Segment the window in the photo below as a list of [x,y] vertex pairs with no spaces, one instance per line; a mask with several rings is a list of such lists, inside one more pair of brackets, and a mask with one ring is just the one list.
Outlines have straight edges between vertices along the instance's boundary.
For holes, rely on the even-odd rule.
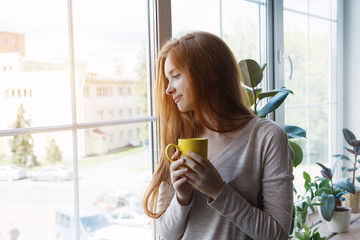
[[[148,109],[150,96],[146,94],[144,99],[137,99],[137,88],[132,87],[137,84],[148,86],[150,66],[148,62],[149,51],[148,22],[150,18],[146,1],[115,1],[111,0],[99,1],[73,1],[71,6],[65,1],[54,3],[42,0],[20,1],[14,2],[9,1],[0,7],[1,39],[0,57],[1,73],[0,93],[9,96],[0,100],[1,117],[0,122],[0,164],[15,164],[25,169],[28,177],[15,182],[1,182],[1,192],[6,192],[6,199],[2,198],[1,204],[8,212],[2,212],[0,222],[0,235],[7,235],[11,222],[17,227],[24,239],[36,239],[40,237],[51,240],[55,238],[54,226],[56,221],[63,226],[70,225],[69,221],[60,215],[55,215],[60,208],[74,209],[78,202],[78,216],[83,215],[83,206],[92,206],[97,195],[112,191],[119,193],[123,203],[128,203],[127,194],[132,194],[140,199],[147,184],[144,180],[151,174],[153,150],[150,146],[146,155],[143,142],[152,142],[153,133],[148,130],[155,121],[155,117],[150,115]],[[31,181],[31,177],[48,165],[65,165],[67,170],[58,172],[72,179],[56,182]],[[11,152],[11,144],[16,144],[15,138],[24,140],[32,145],[22,152]],[[121,109],[143,108],[135,122],[131,113],[124,117]],[[139,233],[151,240],[152,234],[151,229],[141,229],[124,238],[136,238]],[[81,236],[79,217],[70,228],[71,234]],[[26,202],[29,207],[25,210],[20,208],[20,200]],[[145,133],[140,136],[135,135],[136,128]],[[98,210],[108,211],[106,206],[97,206]],[[19,11],[19,5],[32,11]],[[68,10],[72,10],[72,17],[69,22]],[[42,173],[47,175],[58,173],[48,171]],[[14,129],[15,123],[24,130]],[[113,112],[120,108],[119,116]],[[123,88],[129,96],[123,96]],[[34,4],[43,7],[34,8]],[[17,122],[19,112],[21,119]],[[2,42],[7,39],[7,44]]]
[[[81,216],[87,212],[82,207],[90,206],[107,213],[115,204],[127,204],[131,199],[127,196],[133,196],[141,202],[141,196],[156,165],[156,118],[152,114],[151,84],[155,75],[155,51],[163,40],[193,30],[205,30],[218,35],[226,41],[239,61],[246,58],[253,58],[261,64],[268,63],[265,88],[284,84],[296,94],[289,96],[285,106],[286,111],[274,116],[277,122],[302,126],[308,133],[308,140],[304,143],[305,153],[304,166],[296,171],[296,179],[303,178],[298,174],[302,169],[309,169],[315,161],[327,161],[335,145],[331,139],[336,136],[333,129],[337,127],[336,107],[339,103],[335,93],[337,69],[336,60],[337,54],[336,41],[338,22],[336,0],[322,1],[325,5],[317,5],[309,0],[300,1],[234,0],[175,0],[167,1],[87,0],[68,1],[22,0],[5,2],[0,9],[0,20],[2,24],[0,34],[1,92],[6,95],[0,102],[2,113],[0,120],[0,164],[15,164],[25,169],[27,178],[1,183],[2,191],[7,194],[0,204],[9,211],[1,214],[0,226],[9,226],[12,221],[25,239],[36,239],[39,232],[44,239],[54,239],[54,222],[70,227],[71,235],[80,240]],[[72,179],[55,182],[30,181],[46,165],[61,165],[67,167],[61,174]],[[155,3],[167,5],[171,1],[171,9],[161,13],[166,15],[165,23],[172,22],[171,26],[154,23]],[[287,79],[290,69],[286,62],[278,63],[278,47],[292,59],[294,68],[293,79]],[[101,194],[120,197],[118,202],[93,204]],[[135,239],[139,234],[153,240],[153,230],[142,229],[123,238]],[[62,208],[75,209],[74,220],[64,215],[54,215]],[[29,142],[25,151],[12,151],[18,142]],[[16,39],[16,48],[10,49],[9,39]],[[272,21],[273,16],[283,16],[280,23]],[[18,208],[24,201],[30,206],[26,210]],[[6,235],[10,229],[0,228],[0,234]],[[33,11],[19,11],[19,5],[25,8]],[[35,3],[42,8],[33,8]],[[297,20],[304,24],[297,26]]]
[[[304,159],[302,164],[295,169],[295,185],[301,192],[303,183],[302,172],[307,171],[311,176],[319,175],[320,168],[315,163],[320,162],[332,168],[331,155],[336,154],[340,150],[336,143],[336,139],[338,135],[337,108],[339,105],[336,90],[339,83],[337,77],[338,68],[336,59],[338,55],[337,39],[338,31],[337,1],[333,0],[323,1],[303,1],[303,5],[291,0],[284,0],[283,11],[284,53],[290,57],[292,61],[292,68],[285,60],[284,83],[286,86],[294,91],[294,95],[289,96],[285,103],[285,124],[290,125],[296,125],[305,129],[307,133],[307,140],[300,142],[304,151]],[[293,71],[292,79],[289,79],[290,75],[290,71]]]

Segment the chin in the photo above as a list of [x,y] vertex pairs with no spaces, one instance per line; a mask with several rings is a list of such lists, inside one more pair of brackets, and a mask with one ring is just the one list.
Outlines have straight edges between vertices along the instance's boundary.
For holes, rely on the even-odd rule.
[[190,108],[186,108],[179,106],[178,105],[178,110],[183,113],[185,113],[191,111],[191,109]]

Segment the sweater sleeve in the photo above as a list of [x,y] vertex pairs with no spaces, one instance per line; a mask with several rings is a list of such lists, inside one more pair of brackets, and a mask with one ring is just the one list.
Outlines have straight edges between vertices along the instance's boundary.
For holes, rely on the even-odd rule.
[[181,206],[178,202],[174,189],[169,185],[163,182],[160,186],[159,194],[157,203],[157,207],[159,212],[166,208],[166,210],[159,219],[156,220],[156,228],[159,235],[165,240],[177,240],[181,238],[185,230],[187,222],[189,212],[191,208],[193,201],[187,206]]
[[286,132],[276,125],[275,130],[271,130],[270,134],[264,137],[264,144],[260,144],[264,151],[262,163],[262,181],[262,205],[261,209],[253,206],[246,200],[246,198],[232,188],[229,184],[225,184],[218,196],[215,200],[207,204],[228,219],[248,236],[254,239],[275,239],[279,240],[284,239],[288,239],[289,228],[290,229],[293,200],[293,176],[292,172],[294,153],[289,145]]

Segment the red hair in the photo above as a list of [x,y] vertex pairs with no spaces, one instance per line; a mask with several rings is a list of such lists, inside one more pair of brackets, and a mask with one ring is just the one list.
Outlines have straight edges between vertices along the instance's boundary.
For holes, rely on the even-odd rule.
[[[249,107],[246,95],[241,86],[241,79],[239,67],[233,54],[224,41],[216,35],[205,32],[196,31],[185,35],[178,39],[171,39],[163,46],[159,54],[157,64],[155,94],[155,106],[158,119],[160,146],[160,157],[157,169],[150,183],[144,196],[144,211],[149,217],[158,218],[165,212],[156,213],[156,205],[159,188],[162,181],[171,184],[170,179],[169,167],[170,163],[165,156],[164,150],[169,143],[176,143],[178,138],[185,138],[196,137],[204,127],[217,132],[228,132],[236,129],[240,127],[254,116]],[[188,82],[193,111],[183,113],[179,111],[171,96],[165,94],[168,82],[164,70],[164,63],[169,54],[171,54],[173,66],[185,75]],[[236,125],[224,125],[222,120],[238,120]]]

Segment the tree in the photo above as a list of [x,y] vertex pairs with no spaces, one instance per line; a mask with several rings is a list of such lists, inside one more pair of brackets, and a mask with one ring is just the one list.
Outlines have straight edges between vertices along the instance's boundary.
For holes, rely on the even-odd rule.
[[45,149],[46,155],[45,160],[54,165],[57,161],[58,162],[62,161],[62,152],[53,137],[49,136],[48,135],[47,142],[47,146],[46,144]]
[[[27,135],[21,135],[15,136],[10,140],[11,152],[13,153],[12,157],[12,161],[14,164],[21,165],[26,165],[28,161],[32,163],[29,165],[35,165],[39,164],[36,161],[36,157],[33,151],[34,144],[34,140],[30,134],[25,134]],[[25,116],[25,112],[24,108],[22,104],[21,103],[18,109],[17,116],[16,120],[12,126],[14,128],[23,128],[30,127],[31,122],[30,119],[26,119]]]

